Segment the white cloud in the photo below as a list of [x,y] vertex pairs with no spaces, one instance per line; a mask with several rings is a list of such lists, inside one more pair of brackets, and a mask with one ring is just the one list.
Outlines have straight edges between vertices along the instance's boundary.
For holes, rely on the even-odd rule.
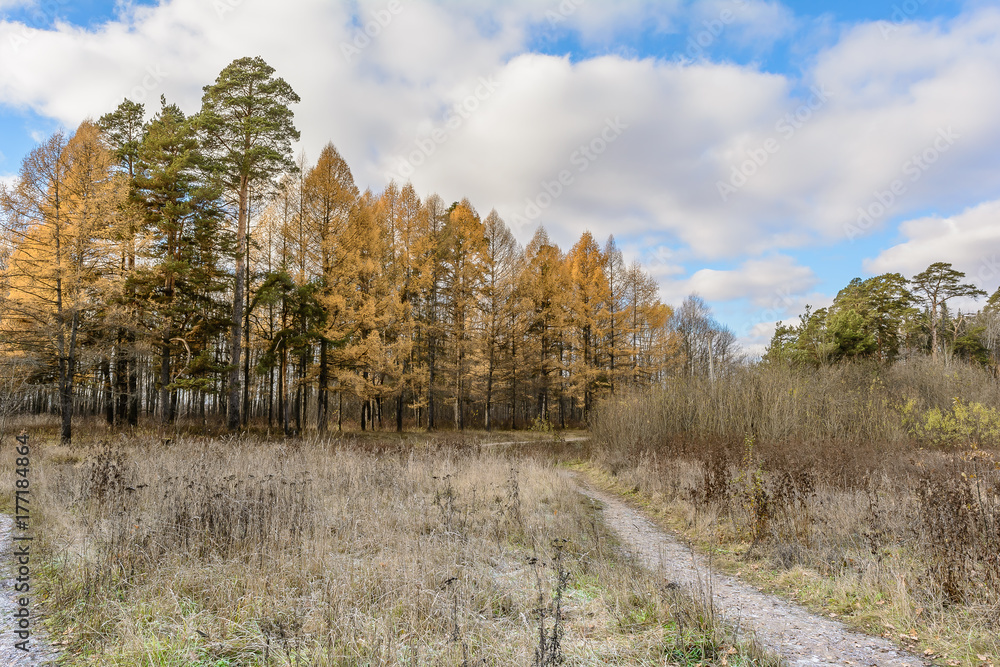
[[[638,233],[653,228],[669,232],[705,256],[731,255],[737,247],[767,244],[767,238],[753,224],[734,231],[731,214],[720,207],[712,177],[713,163],[704,153],[720,137],[737,132],[746,121],[774,105],[785,93],[786,84],[780,77],[743,70],[734,66],[705,64],[687,67],[649,60],[637,61],[610,56],[577,63],[549,56],[525,55],[510,60],[496,75],[501,87],[412,177],[419,190],[440,190],[449,200],[467,194],[474,201],[489,201],[508,219],[531,216],[528,200],[541,204],[542,215],[534,219],[545,224],[560,243],[569,244],[586,227],[597,235]],[[573,179],[554,202],[545,208],[547,187],[565,170]],[[600,137],[608,122],[618,119],[624,130],[605,147]],[[591,141],[603,152],[593,160],[580,160]]]
[[864,262],[865,271],[874,274],[898,272],[910,277],[936,262],[947,262],[966,274],[968,280],[991,293],[1000,285],[1000,200],[994,200],[967,209],[951,217],[926,217],[907,221],[900,225],[900,233],[906,240],[883,251],[876,257]]
[[[0,21],[0,103],[33,111],[69,126],[109,111],[126,96],[143,97],[151,108],[162,93],[190,113],[198,109],[203,88],[235,57],[261,54],[303,97],[294,112],[310,159],[330,139],[340,148],[362,186],[383,187],[384,176],[436,128],[448,130],[411,178],[420,193],[439,192],[448,202],[467,195],[482,211],[494,206],[511,221],[567,170],[573,178],[536,218],[515,230],[523,242],[540,221],[563,247],[569,247],[585,228],[601,239],[613,232],[625,246],[641,236],[653,247],[674,248],[654,269],[668,294],[697,290],[711,300],[747,300],[764,309],[786,284],[795,298],[813,287],[817,278],[786,255],[795,247],[844,241],[861,208],[869,207],[898,179],[906,188],[861,234],[920,211],[951,212],[994,197],[1000,174],[1000,9],[972,9],[952,21],[901,25],[886,39],[878,24],[857,25],[802,62],[802,76],[768,73],[754,65],[638,59],[619,54],[580,60],[528,53],[526,44],[553,29],[573,29],[583,44],[615,44],[616,36],[648,26],[665,33],[698,26],[737,0],[705,0],[691,9],[679,2],[551,0],[407,2],[366,41],[363,31],[388,8],[388,0],[343,3],[303,0],[277,7],[263,0],[165,0],[155,8],[121,1],[119,20],[89,29],[60,24],[37,32],[16,23]],[[796,31],[795,18],[780,3],[740,0],[746,8],[719,38],[767,45]],[[616,118],[625,127],[584,170],[574,157]],[[958,138],[912,181],[907,161],[923,154],[948,127]],[[455,128],[447,128],[448,109],[475,94],[483,79],[498,83]],[[876,259],[896,265],[923,252],[919,224],[911,224],[906,248]],[[737,260],[739,268],[729,271],[701,270],[684,279],[682,265],[717,259]],[[754,172],[724,200],[718,189],[742,169]],[[365,45],[346,59],[342,48],[360,36]],[[981,244],[994,239],[980,222],[975,227]],[[562,17],[550,28],[551,11]]]
[[750,259],[734,270],[700,269],[683,283],[683,292],[688,293],[696,292],[710,301],[730,301],[740,299],[747,299],[756,306],[774,309],[791,302],[791,295],[801,293],[815,285],[818,281],[811,268],[796,264],[792,258],[780,255],[761,259]]
[[[1000,71],[993,65],[1000,57],[1000,13],[984,11],[946,26],[914,26],[888,46],[875,25],[858,27],[819,58],[819,64],[800,81],[739,66],[709,63],[688,65],[610,56],[577,63],[547,56],[521,55],[496,70],[504,85],[412,178],[420,190],[439,190],[450,199],[466,194],[495,205],[507,217],[525,214],[527,198],[536,198],[568,163],[574,151],[598,131],[606,115],[620,115],[630,129],[538,218],[565,244],[587,226],[599,236],[661,229],[704,258],[731,257],[808,244],[836,242],[869,232],[902,215],[931,206],[947,209],[987,194],[1000,174],[994,155],[1000,147]],[[898,181],[902,188],[884,212],[856,231],[860,208],[869,208]],[[747,182],[723,202],[717,186],[754,157],[763,164],[749,163]],[[870,62],[880,63],[869,76]]]
[[767,344],[773,334],[776,322],[798,322],[798,316],[809,305],[820,307],[831,302],[830,296],[810,290],[819,282],[810,268],[799,265],[790,257],[776,255],[758,259],[749,259],[733,270],[700,269],[686,279],[679,279],[676,275],[664,277],[660,295],[669,303],[680,303],[687,294],[696,293],[709,302],[724,306],[716,315],[728,322],[742,322],[733,327],[740,343],[746,349],[751,350]]
[[[691,65],[608,56],[572,63],[563,58],[524,53],[526,36],[557,4],[478,2],[467,8],[428,2],[408,2],[348,64],[341,50],[388,5],[377,0],[362,2],[353,15],[346,5],[304,0],[278,10],[260,0],[244,0],[220,15],[211,2],[177,0],[129,10],[127,22],[110,22],[91,31],[65,25],[36,33],[16,50],[2,37],[19,29],[18,24],[0,23],[0,59],[13,65],[0,72],[0,99],[74,126],[84,117],[105,113],[127,95],[155,104],[160,92],[192,112],[199,104],[202,88],[234,57],[260,52],[304,98],[295,111],[309,156],[331,138],[346,156],[361,182],[379,188],[398,153],[414,150],[415,141],[445,121],[445,110],[473,92],[482,76],[502,83],[412,177],[421,192],[438,191],[448,200],[468,196],[482,207],[496,206],[507,218],[524,212],[526,202],[570,164],[575,150],[598,135],[607,118],[620,117],[629,127],[540,217],[561,243],[570,243],[584,226],[599,236],[658,228],[704,258],[733,257],[843,238],[858,211],[903,174],[907,159],[932,145],[939,128],[953,127],[960,139],[891,206],[886,218],[933,205],[955,204],[958,182],[965,193],[985,192],[1000,176],[1000,166],[991,158],[1000,148],[1000,11],[983,10],[945,25],[906,25],[886,41],[876,25],[858,26],[820,56],[801,81],[743,66],[705,62]],[[645,16],[671,29],[678,7],[635,1],[612,21],[604,3],[579,3],[564,21],[593,40]],[[782,35],[793,20],[782,5],[746,0],[739,28],[774,24]],[[717,188],[743,164],[756,173],[724,202]],[[701,14],[721,11],[727,0],[699,4]],[[761,154],[771,139],[778,150]],[[820,100],[808,87],[820,86]]]
[[712,43],[707,45],[709,52],[715,44],[731,42],[744,47],[751,47],[757,51],[767,50],[774,42],[791,34],[797,23],[792,11],[779,2],[768,2],[760,0],[698,0],[692,7],[691,24],[689,28],[694,44],[702,45],[709,40],[705,33],[713,37]]

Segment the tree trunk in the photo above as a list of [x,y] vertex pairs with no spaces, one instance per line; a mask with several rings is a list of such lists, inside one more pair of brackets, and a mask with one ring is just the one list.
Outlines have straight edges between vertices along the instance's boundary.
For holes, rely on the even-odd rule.
[[321,337],[320,344],[320,360],[319,381],[317,411],[317,429],[320,434],[325,434],[327,430],[328,398],[328,363],[327,340]]
[[61,425],[61,443],[65,445],[70,444],[72,436],[73,392],[71,364],[69,359],[61,358],[59,362],[59,390]]
[[[512,334],[511,349],[511,357],[512,365],[511,382],[510,405],[511,414],[510,423],[510,427],[513,431],[517,429],[516,414],[516,396],[517,376],[516,367],[517,369],[516,342]],[[512,333],[513,331],[513,321],[512,323]]]
[[128,386],[127,381],[128,365],[123,352],[123,336],[120,336],[117,345],[115,359],[113,409],[115,423],[119,425],[125,422],[128,408]]
[[302,432],[308,429],[308,408],[310,391],[311,387],[305,380],[308,367],[308,361],[303,372],[302,389],[302,394],[303,398],[302,403]]
[[495,363],[495,352],[492,343],[490,347],[487,377],[485,403],[485,429],[489,432],[492,428],[491,410],[492,406],[493,379]]
[[403,388],[400,387],[396,403],[396,429],[397,433],[403,433],[403,417],[404,403]]
[[932,303],[930,320],[932,356],[932,360],[936,362],[938,359],[938,347],[937,343],[938,339],[937,332],[937,321],[938,317],[937,310],[938,307],[936,301]]
[[[130,329],[125,331],[125,338],[127,350],[126,363],[128,376],[126,381],[127,385],[127,394],[125,398],[127,402],[127,422],[130,427],[138,426],[139,404],[138,385],[138,355],[136,351],[136,334]],[[136,261],[136,246],[135,239],[136,233],[133,223],[134,219],[130,217],[129,222],[128,252],[127,265],[129,275],[134,274]],[[135,304],[135,286],[131,284],[128,288],[128,313],[133,315]],[[134,183],[133,161],[129,160],[129,182]]]
[[160,418],[162,424],[170,423],[173,419],[171,404],[169,397],[170,371],[170,362],[169,331],[164,333],[161,348],[160,383],[160,396],[159,401],[161,409]]
[[72,436],[73,399],[75,370],[75,356],[77,329],[78,323],[76,313],[71,318],[70,339],[67,347],[65,343],[65,337],[60,329],[59,339],[61,343],[60,347],[64,350],[68,350],[64,357],[60,357],[60,399],[61,421],[61,442],[66,445],[70,444]]
[[435,427],[435,414],[434,391],[435,369],[434,338],[429,338],[428,362],[428,422],[427,431],[433,431]]
[[105,413],[106,421],[109,426],[113,426],[115,421],[115,405],[114,386],[112,382],[111,367],[110,359],[105,359],[101,365],[101,371],[103,378],[103,406]]
[[240,405],[241,393],[240,365],[242,354],[243,314],[245,297],[244,292],[244,285],[246,268],[245,257],[247,249],[248,182],[245,176],[240,185],[237,230],[233,303],[231,318],[231,333],[227,426],[230,431],[239,430],[241,423]]
[[278,391],[278,418],[284,435],[288,437],[288,419],[286,393],[286,374],[287,356],[283,340],[279,359],[278,382],[277,393]]
[[241,425],[246,425],[250,417],[250,335],[250,314],[249,301],[250,297],[249,240],[245,243],[246,249],[246,256],[245,285],[244,324],[243,338],[244,342],[243,376]]
[[127,335],[127,343],[129,347],[128,363],[127,398],[128,403],[127,420],[129,426],[134,427],[138,425],[139,409],[139,381],[138,377],[139,357],[134,351],[135,341],[135,334],[130,331]]
[[304,354],[300,358],[298,366],[298,379],[296,388],[295,411],[295,432],[297,436],[302,433],[303,396],[305,371],[304,368],[305,363]]
[[465,427],[464,412],[464,395],[465,393],[463,384],[464,375],[463,371],[464,359],[461,349],[461,340],[459,343],[460,347],[458,363],[458,375],[456,405],[456,420],[458,428],[463,431]]
[[120,425],[127,422],[129,406],[128,370],[129,366],[125,350],[126,331],[121,329],[118,336],[115,359],[115,382],[116,394],[115,399],[116,403],[114,411],[116,424]]
[[[583,358],[584,362],[584,373],[588,374],[585,379],[584,388],[583,413],[583,419],[586,424],[588,418],[591,405],[591,377],[589,372],[592,367],[590,357],[590,328],[589,325],[584,329],[584,334],[583,338],[584,342]],[[596,367],[596,362],[592,365]]]
[[268,382],[267,405],[267,420],[269,432],[273,425],[274,395],[274,369],[273,366],[268,369]]

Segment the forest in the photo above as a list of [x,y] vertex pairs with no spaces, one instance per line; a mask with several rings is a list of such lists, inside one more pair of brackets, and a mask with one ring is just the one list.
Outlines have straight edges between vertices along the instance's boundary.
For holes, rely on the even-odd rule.
[[27,411],[61,413],[63,441],[72,438],[72,415],[99,415],[113,425],[136,425],[142,414],[156,420],[224,418],[231,429],[258,419],[287,433],[343,427],[345,418],[365,427],[512,427],[585,421],[595,396],[620,384],[655,383],[677,359],[670,308],[658,300],[656,283],[637,263],[627,267],[612,237],[602,246],[586,231],[568,253],[557,248],[541,226],[523,248],[494,210],[482,217],[468,200],[447,204],[439,195],[418,196],[412,185],[391,183],[381,192],[359,191],[349,167],[331,142],[313,164],[292,157],[294,92],[261,58],[242,58],[229,65],[205,91],[201,110],[189,116],[165,99],[147,122],[144,105],[127,100],[95,122],[85,120],[72,136],[57,132],[26,156],[16,185],[2,191],[2,335],[4,374]]
[[[345,160],[330,142],[313,163],[293,156],[295,91],[260,57],[232,61],[204,91],[201,110],[189,115],[163,98],[155,113],[128,99],[95,121],[84,121],[72,135],[58,131],[25,157],[17,181],[0,192],[0,341],[6,394],[24,412],[60,414],[62,441],[70,441],[74,415],[104,418],[111,426],[135,426],[141,417],[161,422],[223,420],[232,431],[253,421],[289,434],[352,428],[563,428],[587,423],[596,400],[621,388],[655,386],[672,376],[716,375],[745,362],[732,331],[714,320],[706,303],[694,294],[675,309],[660,301],[657,282],[637,261],[627,265],[612,236],[602,243],[586,230],[567,252],[559,248],[540,225],[524,248],[494,209],[482,216],[468,199],[449,203],[434,193],[421,197],[410,184],[390,183],[380,192],[360,191]],[[798,326],[779,325],[763,362],[821,365],[860,357],[886,362],[916,354],[962,358],[997,368],[999,290],[979,313],[950,312],[954,298],[987,296],[950,265],[939,261],[909,280],[896,273],[851,281],[828,308],[806,311]]]

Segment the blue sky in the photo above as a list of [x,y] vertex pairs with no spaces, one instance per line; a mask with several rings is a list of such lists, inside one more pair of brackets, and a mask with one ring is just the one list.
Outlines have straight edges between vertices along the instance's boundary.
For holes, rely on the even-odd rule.
[[1000,248],[1000,91],[1000,12],[995,2],[922,0],[821,3],[754,0],[507,0],[359,0],[353,3],[301,0],[280,10],[265,0],[173,0],[157,3],[51,0],[0,0],[0,178],[10,181],[24,155],[40,138],[110,110],[125,96],[153,106],[161,93],[193,113],[204,86],[233,58],[261,54],[303,97],[295,112],[307,161],[329,140],[338,145],[362,186],[380,190],[390,178],[412,181],[422,196],[436,191],[449,202],[467,195],[483,214],[495,206],[524,244],[540,223],[566,251],[586,228],[602,239],[613,233],[628,260],[638,259],[660,282],[662,299],[675,305],[689,292],[699,292],[752,353],[763,349],[777,320],[795,320],[806,304],[825,306],[851,278],[890,271],[912,275],[934,261],[950,261],[990,293],[1000,285],[995,256]]

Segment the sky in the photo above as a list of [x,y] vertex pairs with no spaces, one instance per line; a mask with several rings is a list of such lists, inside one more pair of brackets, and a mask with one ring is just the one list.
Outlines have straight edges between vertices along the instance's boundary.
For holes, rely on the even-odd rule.
[[[744,0],[362,0],[335,2],[316,0],[165,0],[158,2],[78,0],[0,0],[0,180],[10,182],[37,141],[114,109],[125,98],[143,102],[151,115],[162,95],[189,113],[198,111],[203,88],[234,58],[261,55],[302,98],[293,110],[302,138],[296,150],[312,161],[329,141],[344,155],[360,187],[380,191],[390,180],[411,181],[421,197],[435,192],[448,202],[468,197],[483,216],[494,207],[524,244],[541,224],[565,252],[588,230],[603,242],[612,233],[627,262],[638,261],[659,281],[662,301],[676,306],[690,293],[700,294],[751,355],[762,353],[778,321],[795,323],[806,305],[825,307],[851,279],[898,271],[909,278],[936,261],[950,262],[989,294],[1000,287],[1000,3],[977,0],[882,0],[827,2]],[[980,303],[954,304],[969,311]]]

